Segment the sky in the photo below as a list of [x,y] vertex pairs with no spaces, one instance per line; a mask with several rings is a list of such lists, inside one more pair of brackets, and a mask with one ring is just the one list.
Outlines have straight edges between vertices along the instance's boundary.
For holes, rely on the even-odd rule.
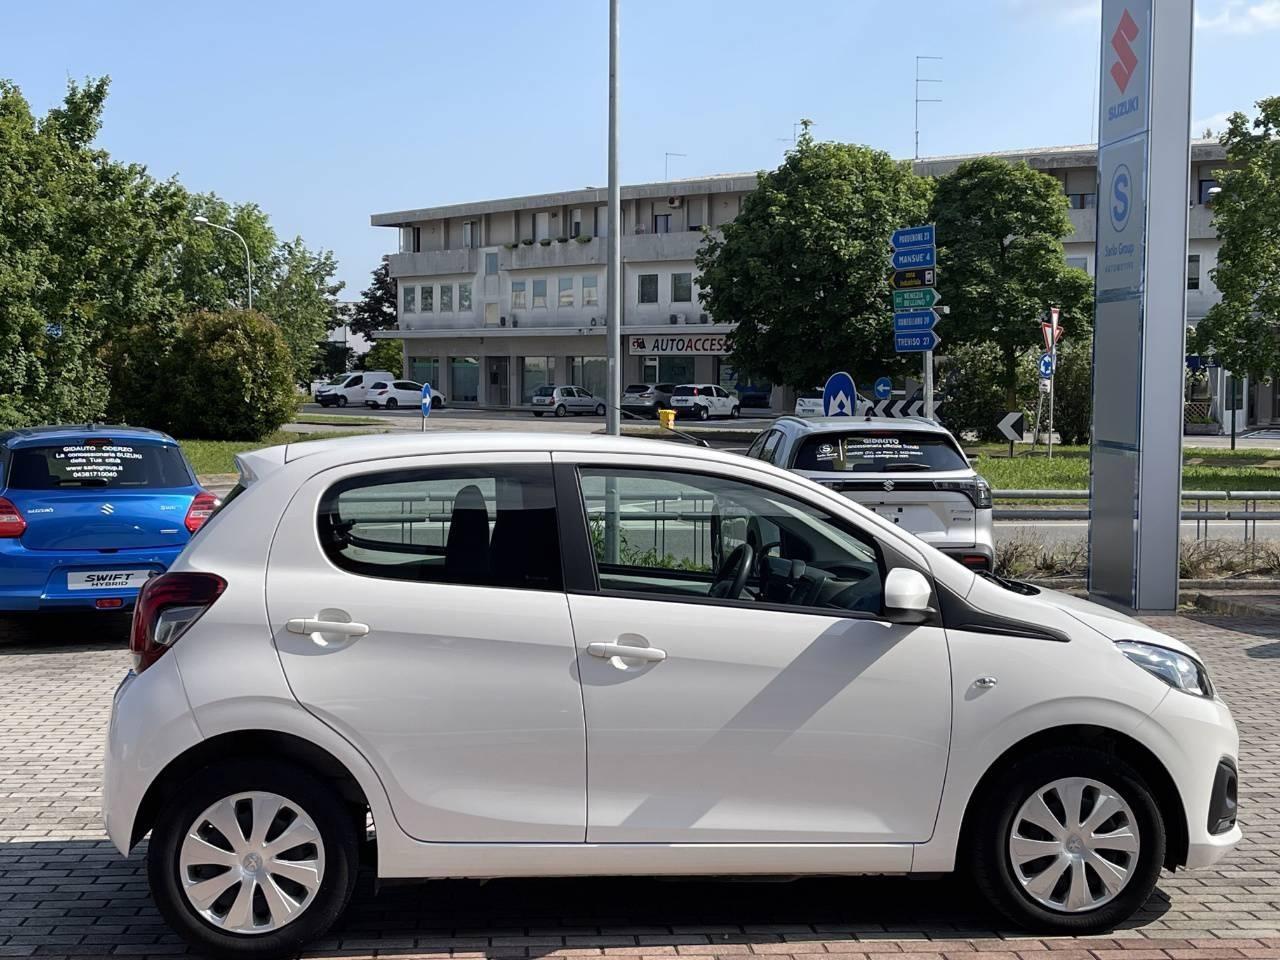
[[[143,163],[157,177],[176,175],[188,188],[262,206],[281,235],[336,252],[346,300],[358,297],[380,257],[398,245],[394,230],[368,226],[371,213],[606,184],[608,0],[472,0],[359,3],[330,0],[222,0],[212,3],[75,0],[47,4],[9,0],[0,37],[0,76],[17,83],[39,114],[58,103],[70,79],[110,75],[112,83],[99,144],[121,160]],[[922,64],[921,96],[943,101],[920,104],[921,156],[1083,143],[1093,140],[1099,34],[1098,0],[621,0],[620,177],[628,183],[672,178],[777,167],[801,117],[812,119],[815,138],[865,143],[904,159],[912,156],[915,56],[942,57]],[[1280,92],[1280,0],[1197,0],[1192,130],[1221,127],[1227,114]]]

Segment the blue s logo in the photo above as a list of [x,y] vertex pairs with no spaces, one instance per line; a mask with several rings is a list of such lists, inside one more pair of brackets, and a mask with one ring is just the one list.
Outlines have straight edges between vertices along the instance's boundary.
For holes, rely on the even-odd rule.
[[1131,208],[1130,194],[1131,188],[1131,175],[1126,165],[1120,164],[1114,172],[1111,183],[1111,197],[1109,209],[1113,229],[1117,232],[1123,231],[1126,227]]

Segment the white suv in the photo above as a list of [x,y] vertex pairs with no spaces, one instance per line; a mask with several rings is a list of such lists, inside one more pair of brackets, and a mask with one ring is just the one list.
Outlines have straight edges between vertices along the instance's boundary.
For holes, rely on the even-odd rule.
[[131,643],[135,665],[114,696],[105,761],[103,808],[110,839],[125,854],[150,831],[147,873],[165,918],[203,951],[280,955],[323,933],[345,909],[363,856],[381,879],[569,875],[792,875],[972,871],[981,890],[1013,920],[1041,931],[1086,932],[1113,927],[1146,901],[1162,867],[1211,865],[1236,845],[1236,728],[1192,649],[1129,618],[1077,599],[977,576],[876,514],[796,475],[724,452],[635,439],[475,432],[350,438],[279,446],[240,457],[241,482],[166,574],[148,581],[137,603]]
[[670,405],[678,417],[691,417],[704,421],[713,417],[737,418],[740,413],[740,404],[738,398],[720,386],[713,384],[683,384],[675,387],[671,395]]
[[811,418],[783,417],[756,437],[746,455],[794,471],[858,502],[975,570],[992,570],[994,559],[992,498],[990,485],[974,471],[963,451],[950,432],[931,420],[840,416]]

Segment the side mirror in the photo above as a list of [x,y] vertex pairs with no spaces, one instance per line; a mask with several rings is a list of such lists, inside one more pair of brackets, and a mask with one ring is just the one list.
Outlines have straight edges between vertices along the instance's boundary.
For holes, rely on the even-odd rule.
[[918,624],[928,621],[935,612],[929,605],[932,590],[928,579],[917,570],[899,566],[889,572],[884,584],[884,617],[891,623]]

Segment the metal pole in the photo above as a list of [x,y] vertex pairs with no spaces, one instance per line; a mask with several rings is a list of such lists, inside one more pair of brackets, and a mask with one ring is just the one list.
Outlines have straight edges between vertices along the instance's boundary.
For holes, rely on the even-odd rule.
[[929,350],[924,353],[923,393],[924,397],[924,416],[928,419],[933,419],[934,396],[933,351]]
[[1049,427],[1048,446],[1048,457],[1052,459],[1053,443],[1055,386],[1058,333],[1058,314],[1051,308],[1051,344],[1050,348],[1051,366],[1051,375],[1049,379],[1049,402],[1048,423]]
[[1230,448],[1234,451],[1236,448],[1236,421],[1237,399],[1236,395],[1237,387],[1237,379],[1234,373],[1230,372],[1228,375],[1228,379],[1230,386],[1230,413],[1231,425],[1230,430],[1231,444]]
[[606,414],[606,432],[611,435],[620,435],[621,353],[620,333],[622,300],[621,239],[622,221],[618,172],[618,127],[617,104],[619,21],[619,0],[610,0],[609,26],[608,163],[607,357]]

